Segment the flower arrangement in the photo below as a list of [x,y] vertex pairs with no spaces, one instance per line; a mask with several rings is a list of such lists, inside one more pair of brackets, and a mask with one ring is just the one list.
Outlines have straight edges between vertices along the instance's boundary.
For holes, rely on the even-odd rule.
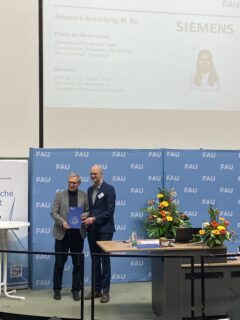
[[148,214],[145,221],[146,230],[150,238],[158,238],[162,237],[169,238],[175,238],[177,228],[182,227],[191,227],[191,224],[187,215],[179,212],[176,202],[173,198],[177,195],[173,188],[169,190],[165,188],[161,189],[160,188],[155,200],[149,200],[146,208],[142,210]]
[[229,225],[230,225],[229,221],[225,220],[225,218],[221,217],[219,217],[219,210],[210,206],[208,210],[209,216],[210,217],[209,222],[204,222],[202,226],[202,228],[199,232],[199,234],[194,236],[194,241],[201,241],[206,245],[210,246],[211,248],[215,246],[221,246],[225,240],[230,241],[230,240],[234,241],[236,234],[232,231],[227,230]]

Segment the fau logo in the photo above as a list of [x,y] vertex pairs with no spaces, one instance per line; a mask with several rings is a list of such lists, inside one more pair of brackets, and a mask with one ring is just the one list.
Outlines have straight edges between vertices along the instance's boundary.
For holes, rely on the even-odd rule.
[[238,223],[237,226],[237,228],[240,228],[240,223]]
[[87,183],[88,181],[89,183],[89,176],[81,176],[81,182]]
[[220,169],[223,170],[233,170],[234,169],[234,165],[232,164],[220,164]]
[[180,157],[180,152],[167,151],[166,153],[167,157],[171,157],[178,158]]
[[228,193],[232,194],[234,190],[233,188],[227,187],[220,187],[219,191],[220,189],[220,193]]
[[113,182],[122,182],[122,183],[126,182],[126,176],[113,176],[112,179]]
[[121,274],[115,273],[113,274],[112,275],[112,280],[125,280],[126,278],[126,274],[124,273]]
[[118,152],[114,151],[116,152],[112,152],[112,157],[119,158],[120,157],[121,158],[125,158],[127,153],[125,152]]
[[50,285],[50,279],[45,279],[39,280],[39,279],[35,281],[35,285],[38,286],[45,287]]
[[160,182],[161,180],[161,176],[148,176],[148,181],[156,182],[156,181]]
[[184,211],[185,214],[190,217],[197,217],[198,216],[198,212],[196,211]]
[[215,176],[202,176],[202,181],[205,182],[215,182],[216,178]]
[[216,153],[214,152],[203,152],[202,155],[203,158],[212,158],[212,159],[216,157]]
[[36,202],[36,208],[50,208],[51,207],[51,203],[49,202]]
[[64,189],[56,189],[56,193],[64,191]]
[[202,204],[205,205],[215,205],[216,201],[215,199],[202,199]]
[[160,158],[161,156],[161,152],[157,152],[152,151],[148,152],[148,157],[156,158]]
[[116,232],[117,231],[125,231],[126,229],[126,225],[117,225],[119,224],[115,225]]
[[90,256],[90,251],[88,250],[86,251],[84,251],[84,257],[87,258]]
[[144,265],[144,261],[142,260],[131,260],[130,262],[130,266],[133,267],[142,267]]
[[89,156],[89,152],[77,151],[75,153],[75,158],[81,157],[86,158],[90,157]]
[[41,151],[36,151],[35,155],[37,159],[39,157],[44,158],[50,158],[51,156],[51,152]]
[[36,234],[50,234],[51,229],[48,227],[44,227],[46,228],[36,228]]
[[126,205],[126,200],[116,200],[116,206],[118,206],[125,207]]
[[50,255],[46,255],[36,254],[36,260],[50,260]]
[[71,266],[68,264],[67,266],[67,263],[64,267],[64,271],[69,272],[71,270]]
[[135,187],[137,188],[132,187],[131,189],[130,187],[130,193],[134,193],[137,194],[138,193],[143,194],[144,192],[144,188],[139,188]]
[[142,163],[131,163],[130,165],[130,169],[139,170],[143,170],[144,166]]
[[196,186],[195,188],[191,187],[184,187],[184,193],[192,193],[196,194],[198,192],[198,188]]
[[99,164],[99,165],[103,170],[107,170],[108,166],[106,163],[102,163],[104,164]]
[[89,276],[84,276],[84,283],[88,283],[89,281]]
[[166,180],[169,181],[176,181],[176,182],[180,181],[180,176],[178,175],[166,175]]
[[233,211],[220,211],[220,216],[232,217],[233,215]]
[[57,163],[56,166],[56,170],[69,170],[70,168],[70,164]]
[[130,217],[133,218],[143,218],[144,213],[140,211],[136,212],[132,211],[130,214]]
[[197,170],[198,168],[198,164],[186,163],[185,162],[184,169],[187,170]]
[[51,181],[51,177],[43,177],[40,176],[36,177],[36,182],[39,183],[50,183]]

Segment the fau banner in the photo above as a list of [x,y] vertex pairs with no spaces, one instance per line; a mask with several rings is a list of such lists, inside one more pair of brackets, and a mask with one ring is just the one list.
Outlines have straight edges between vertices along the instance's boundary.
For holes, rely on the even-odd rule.
[[[123,240],[129,238],[132,228],[136,228],[140,238],[147,238],[143,226],[144,214],[140,209],[146,206],[147,200],[155,197],[159,188],[163,185],[162,177],[163,163],[162,150],[158,149],[139,150],[115,149],[102,150],[86,149],[30,149],[30,191],[31,251],[45,251],[54,252],[54,239],[52,235],[53,221],[50,215],[51,208],[56,192],[67,188],[67,177],[70,172],[78,172],[83,180],[79,188],[86,192],[90,185],[89,168],[96,163],[100,164],[104,172],[104,180],[115,187],[116,193],[115,225],[116,229],[114,240]],[[144,281],[150,279],[151,273],[149,259],[112,258],[112,282]],[[52,287],[52,277],[54,261],[54,256],[46,255],[36,255],[31,257],[31,286],[35,289]],[[85,283],[90,284],[91,266],[90,255],[87,240],[85,240],[84,252],[85,256]],[[63,287],[71,286],[72,265],[70,256],[64,268]]]
[[[174,150],[164,149],[164,184],[166,188],[174,187],[178,195],[178,202],[180,211],[185,212],[191,219],[192,225],[196,227],[201,227],[203,222],[209,221],[208,207],[211,205],[220,210],[220,215],[230,221],[230,229],[235,231],[237,235],[240,225],[240,218],[239,214],[240,202],[239,184],[240,182],[239,170],[240,162],[240,153],[236,151],[197,150]],[[238,240],[235,243],[225,242],[230,252],[237,251]]]

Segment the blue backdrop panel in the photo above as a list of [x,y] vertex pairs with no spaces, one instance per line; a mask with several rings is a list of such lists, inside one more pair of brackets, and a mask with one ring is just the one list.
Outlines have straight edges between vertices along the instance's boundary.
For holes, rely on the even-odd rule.
[[[162,151],[157,149],[151,150],[128,150],[122,149],[104,150],[82,149],[30,149],[30,164],[31,168],[30,189],[31,249],[35,251],[54,251],[54,240],[52,236],[53,221],[50,216],[50,211],[56,192],[67,188],[67,177],[70,171],[78,172],[82,178],[81,189],[86,191],[91,183],[89,176],[89,168],[96,163],[100,164],[104,170],[104,179],[114,186],[117,194],[115,216],[116,232],[113,239],[128,239],[133,226],[136,227],[140,237],[147,237],[142,227],[144,215],[141,209],[146,205],[146,201],[156,195],[158,187],[162,187]],[[148,280],[150,276],[150,266],[148,260],[134,259],[124,259],[112,258],[112,282],[122,282],[138,280]],[[54,257],[43,255],[32,256],[31,267],[31,286],[36,289],[52,287],[52,276]],[[84,249],[85,257],[85,284],[90,282],[91,263],[88,245],[86,240]],[[63,286],[68,288],[71,284],[71,257],[65,267]]]
[[[199,150],[173,150],[166,149],[164,152],[164,184],[166,188],[174,187],[178,195],[178,199],[179,209],[187,214],[191,219],[193,226],[200,227],[204,221],[209,221],[208,208],[210,204],[220,209],[220,216],[222,216],[231,222],[231,228],[238,233],[239,220],[239,151],[233,151]],[[236,250],[236,244],[226,243],[230,252]]]

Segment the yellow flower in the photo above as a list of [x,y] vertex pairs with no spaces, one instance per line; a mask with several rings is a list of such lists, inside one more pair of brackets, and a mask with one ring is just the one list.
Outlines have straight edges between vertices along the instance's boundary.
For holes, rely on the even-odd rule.
[[219,217],[219,220],[224,221],[225,219],[223,217]]
[[164,202],[161,202],[161,205],[164,207],[168,207],[169,205],[170,204],[166,201],[162,201]]
[[225,227],[220,225],[220,226],[217,227],[217,228],[219,231],[227,229]]
[[199,233],[200,235],[204,235],[205,234],[205,230],[201,229],[200,231],[199,229]]
[[163,198],[165,196],[161,193],[157,194],[157,196],[158,200],[159,198]]
[[170,216],[168,216],[166,217],[167,221],[172,221],[174,219]]
[[212,234],[217,235],[221,234],[220,233],[220,231],[218,230],[214,230],[213,229]]

